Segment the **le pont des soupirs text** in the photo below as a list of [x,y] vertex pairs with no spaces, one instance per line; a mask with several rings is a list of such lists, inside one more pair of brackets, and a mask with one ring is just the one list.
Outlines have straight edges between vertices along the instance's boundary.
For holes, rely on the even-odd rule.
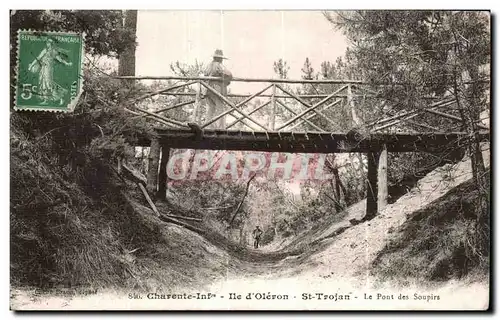
[[424,294],[416,292],[412,294],[396,294],[390,293],[392,294],[376,293],[372,294],[364,293],[363,297],[366,300],[415,300],[426,301],[428,302],[432,300],[440,300],[440,296],[433,294]]

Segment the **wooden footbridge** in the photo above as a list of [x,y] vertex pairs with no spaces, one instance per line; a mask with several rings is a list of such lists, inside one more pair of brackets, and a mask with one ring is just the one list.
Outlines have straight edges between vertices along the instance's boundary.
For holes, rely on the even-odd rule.
[[[374,93],[363,88],[369,85],[357,80],[301,80],[279,79],[246,79],[234,78],[233,82],[257,82],[263,84],[263,88],[252,95],[233,94],[223,95],[209,85],[222,79],[211,77],[145,77],[123,76],[117,78],[133,80],[171,80],[179,83],[143,95],[127,106],[126,110],[135,115],[156,120],[160,125],[155,127],[155,135],[139,140],[139,146],[151,146],[148,179],[148,189],[165,194],[167,177],[166,168],[171,148],[180,149],[242,150],[297,153],[346,153],[357,152],[367,154],[368,164],[367,182],[368,186],[366,218],[376,216],[380,199],[386,199],[387,195],[379,194],[378,183],[387,179],[387,152],[439,152],[448,149],[463,147],[470,134],[463,132],[446,132],[430,125],[412,119],[425,114],[446,118],[461,124],[462,118],[442,110],[457,104],[453,97],[437,101],[429,97],[427,105],[416,109],[397,112],[388,108],[386,117],[367,123],[360,120],[355,105],[360,98]],[[348,132],[332,132],[332,128],[340,127],[328,114],[338,107],[346,107],[351,111],[352,123],[346,126],[353,129]],[[296,95],[287,87],[294,84],[315,86],[326,85],[333,89],[331,94]],[[173,97],[171,104],[156,110],[147,110],[140,107],[140,103],[159,95]],[[208,119],[204,110],[204,99],[209,95],[220,102],[215,116]],[[480,139],[489,140],[489,128],[477,123]],[[267,100],[249,110],[249,102],[257,98]],[[289,118],[277,120],[277,108],[282,108]],[[173,110],[183,110],[184,117],[164,115]],[[255,115],[260,110],[266,110],[267,120]],[[232,119],[222,127],[215,126],[222,120]],[[392,129],[402,125],[404,130],[396,131]],[[236,103],[231,99],[240,99]]]

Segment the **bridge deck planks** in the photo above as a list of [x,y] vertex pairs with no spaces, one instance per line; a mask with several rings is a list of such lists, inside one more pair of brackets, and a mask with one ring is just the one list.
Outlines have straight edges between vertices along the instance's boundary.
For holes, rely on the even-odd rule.
[[[183,149],[230,150],[264,151],[273,152],[308,153],[334,153],[357,152],[376,152],[382,149],[385,143],[388,152],[409,152],[413,151],[432,152],[441,152],[444,148],[462,146],[466,144],[467,134],[457,132],[447,133],[441,132],[419,133],[399,133],[395,134],[373,133],[363,137],[343,133],[295,132],[274,132],[227,130],[205,130],[201,138],[197,139],[194,133],[188,129],[157,129],[156,132],[161,144],[172,148]],[[139,139],[138,145],[149,146],[151,141],[147,138]],[[484,141],[489,141],[489,132],[483,132],[479,134]]]

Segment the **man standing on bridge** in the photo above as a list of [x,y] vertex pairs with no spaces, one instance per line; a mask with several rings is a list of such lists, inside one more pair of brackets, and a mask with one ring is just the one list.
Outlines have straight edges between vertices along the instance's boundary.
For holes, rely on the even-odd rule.
[[260,238],[263,232],[262,231],[259,227],[260,226],[256,226],[256,228],[252,233],[252,234],[254,238],[254,247],[256,250],[259,246],[260,240]]
[[[218,77],[222,78],[222,81],[209,81],[208,85],[223,96],[227,96],[227,87],[230,83],[232,79],[232,73],[222,64],[223,59],[227,59],[223,54],[222,50],[216,49],[213,57],[213,61],[208,66],[204,74],[206,77]],[[206,96],[208,108],[206,120],[210,120],[217,115],[224,112],[224,102],[215,94],[207,90]],[[213,123],[210,127],[217,128],[225,128],[225,116]]]

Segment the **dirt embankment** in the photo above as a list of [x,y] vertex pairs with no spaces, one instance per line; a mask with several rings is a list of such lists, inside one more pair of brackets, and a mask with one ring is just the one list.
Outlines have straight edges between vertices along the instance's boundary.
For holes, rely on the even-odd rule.
[[[264,290],[286,286],[298,289],[330,287],[373,288],[384,286],[372,272],[373,264],[387,245],[397,237],[401,228],[416,211],[436,201],[452,189],[472,178],[469,158],[454,165],[449,165],[435,170],[422,179],[415,188],[394,203],[387,206],[375,219],[354,226],[348,221],[364,216],[365,201],[348,208],[341,216],[327,218],[314,228],[285,243],[271,247],[255,250],[236,245],[216,232],[206,231],[201,235],[173,224],[164,222],[152,216],[150,209],[135,202],[135,211],[148,223],[160,227],[162,236],[146,248],[139,248],[126,253],[125,257],[135,266],[133,276],[141,285],[135,289],[157,292],[168,292],[172,290],[200,290],[204,288],[223,290],[229,288],[250,288],[257,286]],[[34,288],[12,289],[11,308],[43,308],[47,303],[57,308],[73,308],[93,300],[81,296],[63,297],[52,292],[34,295]],[[452,292],[464,287],[467,280],[481,297],[488,298],[488,284],[482,279],[454,280],[437,285],[430,282],[426,285],[407,279],[407,287],[419,288],[432,286],[440,292]],[[118,290],[106,290],[103,294],[109,300]],[[489,167],[489,152],[485,151],[485,163]]]

